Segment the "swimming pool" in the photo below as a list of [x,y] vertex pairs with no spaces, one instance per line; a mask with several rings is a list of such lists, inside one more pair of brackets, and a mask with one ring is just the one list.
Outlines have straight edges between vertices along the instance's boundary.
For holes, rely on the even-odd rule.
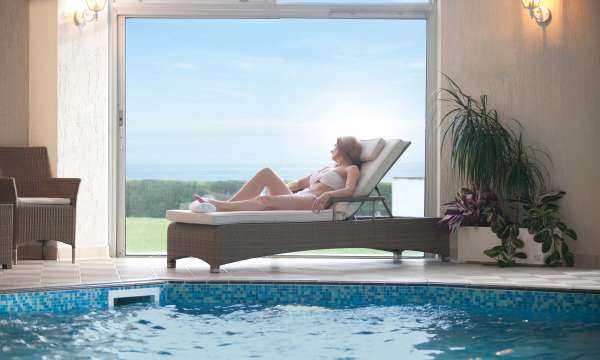
[[[131,285],[0,294],[0,358],[23,358],[60,357],[144,359],[157,358],[197,358],[220,359],[254,358],[269,359],[426,359],[493,358],[600,359],[600,294],[430,285],[396,285],[388,284],[228,282],[183,282],[169,281]],[[130,304],[108,310],[108,300],[123,291],[133,294],[156,293],[159,303]]]

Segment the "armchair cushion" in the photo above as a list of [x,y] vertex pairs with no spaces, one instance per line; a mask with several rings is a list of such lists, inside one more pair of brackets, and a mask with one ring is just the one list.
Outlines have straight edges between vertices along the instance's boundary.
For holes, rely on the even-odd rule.
[[39,197],[20,197],[16,199],[18,205],[26,204],[41,205],[70,205],[72,201],[68,198],[61,198]]
[[76,205],[77,195],[80,182],[80,179],[74,178],[47,178],[43,179],[37,179],[32,191],[25,193],[21,192],[21,188],[19,183],[17,183],[17,196],[20,198],[65,198],[69,199],[71,205]]

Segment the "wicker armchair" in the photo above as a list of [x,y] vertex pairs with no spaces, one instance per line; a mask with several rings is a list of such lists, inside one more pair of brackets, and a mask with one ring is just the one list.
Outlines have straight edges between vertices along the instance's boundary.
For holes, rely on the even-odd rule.
[[[13,249],[14,253],[13,260],[16,265],[17,258],[17,250],[20,245],[33,242],[41,242],[45,246],[50,239],[72,245],[72,262],[75,262],[75,236],[76,202],[80,179],[56,178],[51,178],[47,151],[45,147],[0,147],[0,176],[13,178],[16,186],[13,191],[13,197],[16,198],[14,216]],[[7,191],[0,187],[0,198],[11,198]]]
[[16,192],[13,178],[0,178],[0,263],[3,268],[11,268],[12,266],[13,237],[14,221],[14,211],[16,204]]

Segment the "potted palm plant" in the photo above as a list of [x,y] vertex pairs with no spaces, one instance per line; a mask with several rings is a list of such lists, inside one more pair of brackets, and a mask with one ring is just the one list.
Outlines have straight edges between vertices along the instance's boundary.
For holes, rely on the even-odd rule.
[[[447,105],[447,110],[441,121],[442,126],[446,125],[441,146],[450,141],[450,161],[455,174],[468,188],[461,190],[453,201],[445,204],[446,214],[442,220],[458,235],[458,260],[466,262],[487,262],[495,260],[500,266],[509,266],[516,263],[543,264],[548,257],[553,256],[554,262],[559,261],[550,252],[547,240],[545,245],[539,239],[546,235],[537,235],[533,220],[527,220],[535,213],[532,209],[540,191],[545,188],[545,177],[548,173],[543,160],[551,160],[546,153],[525,145],[520,131],[521,125],[516,119],[509,126],[501,120],[496,110],[490,109],[485,95],[477,99],[464,93],[455,81],[445,75],[450,87],[440,90],[440,100]],[[560,250],[566,242],[561,240],[556,247]],[[565,233],[564,229],[556,228],[554,233]],[[572,260],[572,256],[566,251],[568,259]]]

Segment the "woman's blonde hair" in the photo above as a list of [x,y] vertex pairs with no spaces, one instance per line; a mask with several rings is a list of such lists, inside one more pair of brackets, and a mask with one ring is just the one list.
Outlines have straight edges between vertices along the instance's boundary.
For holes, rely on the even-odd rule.
[[360,142],[356,138],[352,136],[344,136],[337,138],[336,142],[338,150],[347,156],[350,161],[355,165],[360,166],[362,162],[360,159],[360,157],[362,150],[362,146]]

